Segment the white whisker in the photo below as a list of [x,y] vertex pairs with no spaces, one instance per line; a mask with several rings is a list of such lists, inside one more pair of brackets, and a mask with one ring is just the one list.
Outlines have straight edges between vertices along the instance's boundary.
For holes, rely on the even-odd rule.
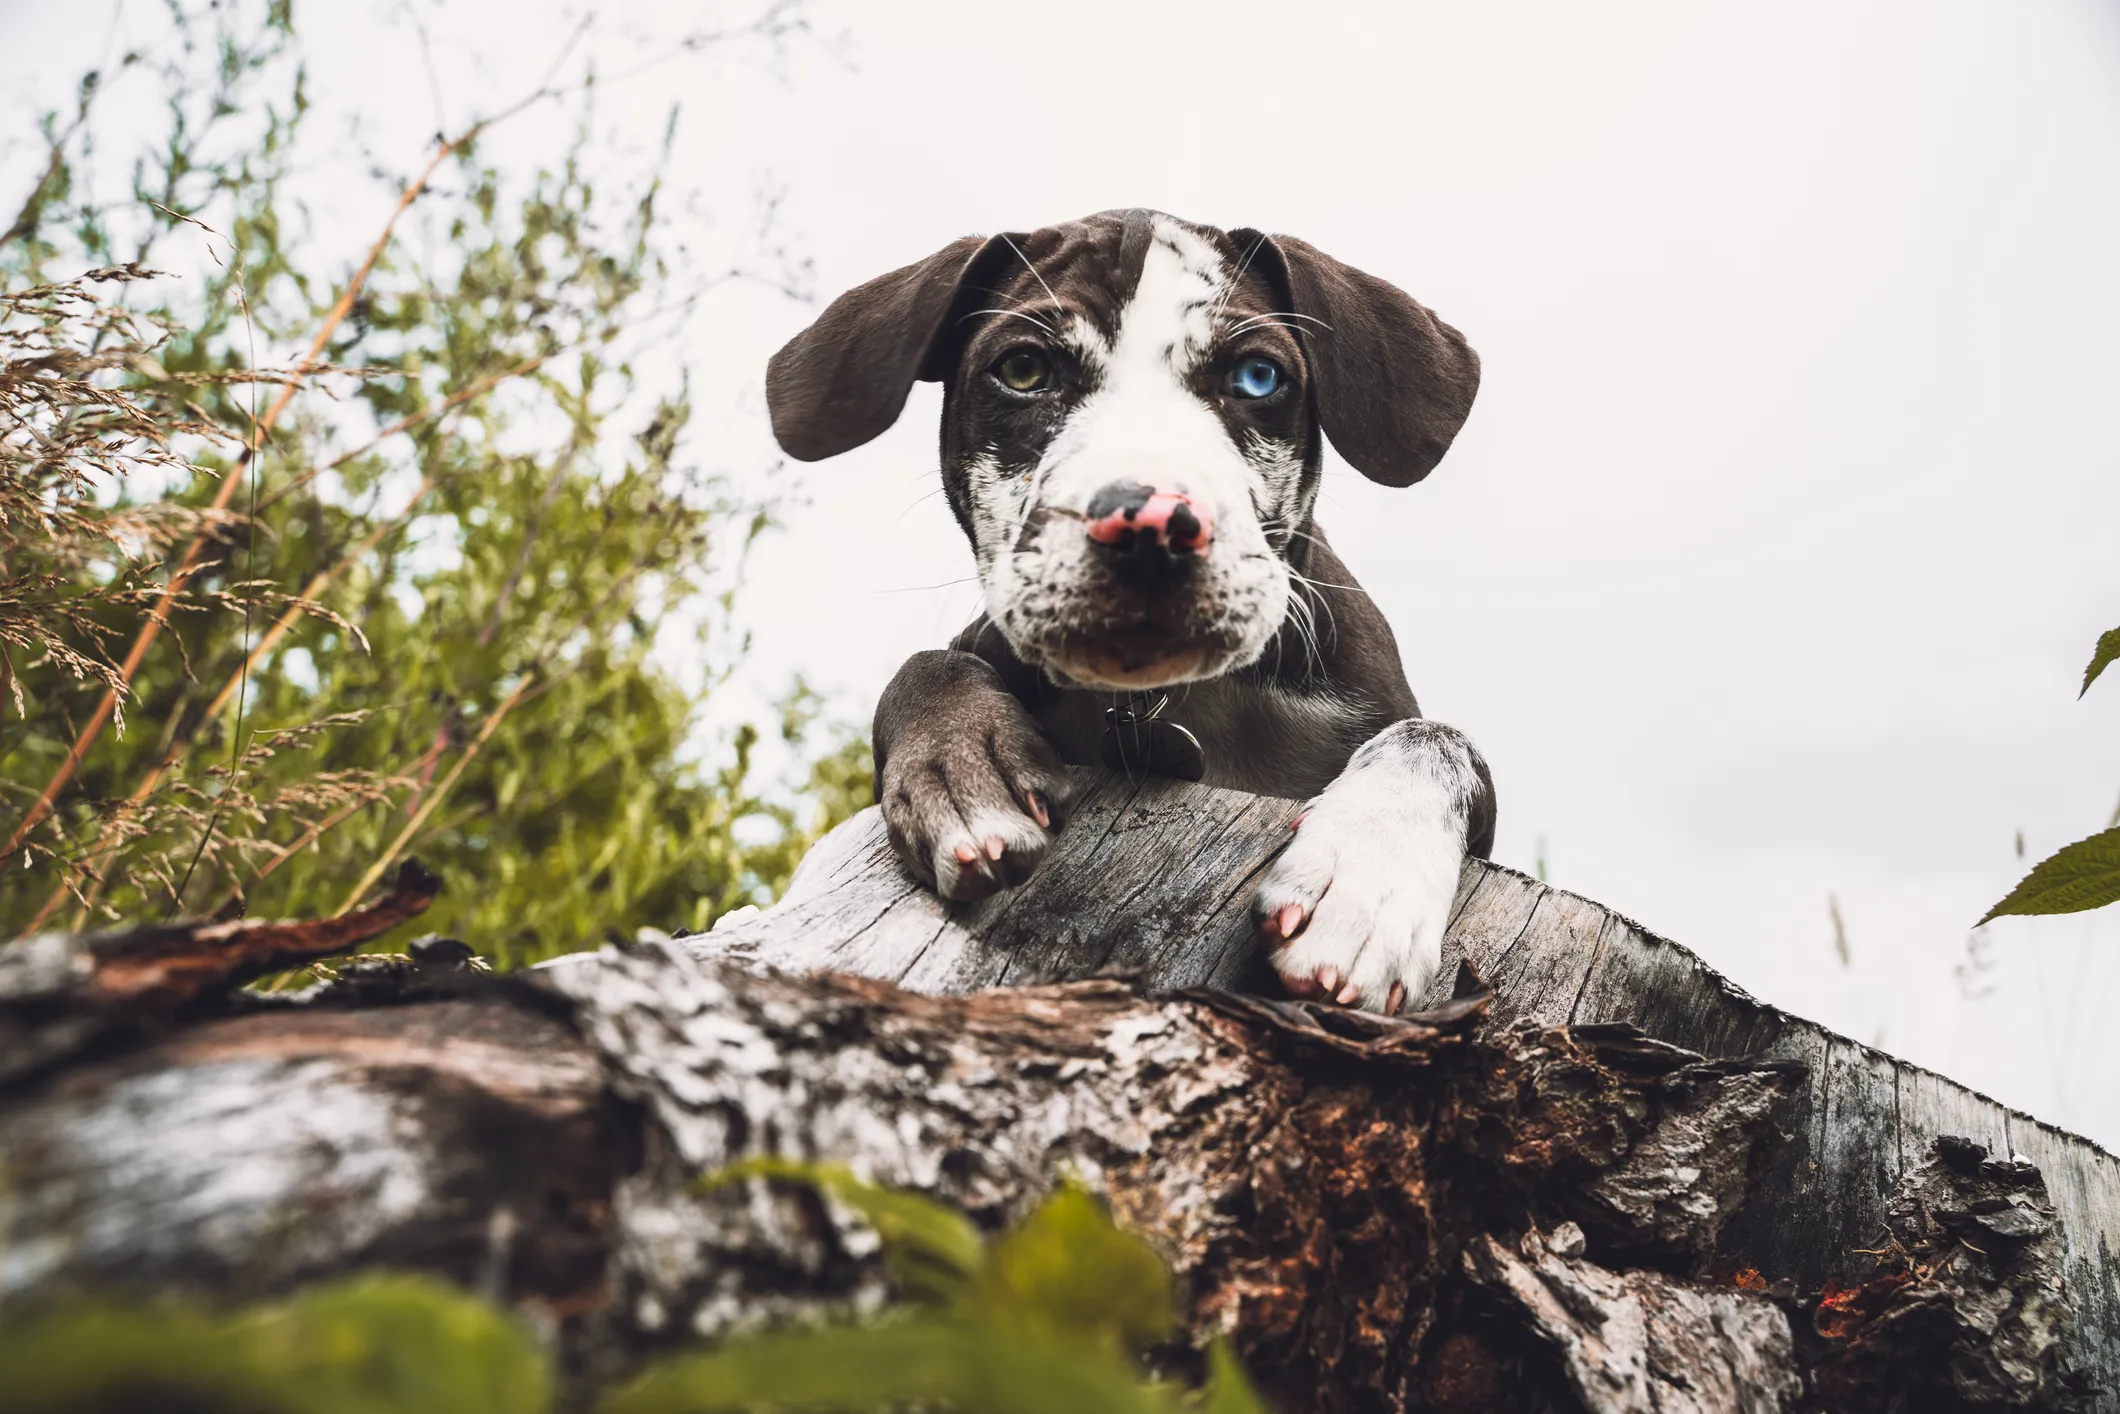
[[1324,665],[1318,637],[1314,609],[1306,597],[1300,593],[1291,596],[1290,603],[1295,612],[1289,621],[1295,629],[1297,637],[1304,650],[1303,664],[1305,676],[1313,665],[1322,673]]
[[930,585],[920,585],[878,589],[870,592],[878,594],[894,594],[928,592],[951,587],[976,580],[977,575],[959,578]]
[[1266,242],[1266,237],[1261,235],[1246,253],[1235,272],[1225,284],[1221,295],[1216,302],[1212,317],[1218,320],[1225,308],[1228,300],[1235,292],[1255,255]]
[[1286,312],[1255,315],[1235,325],[1225,334],[1224,338],[1234,338],[1251,329],[1262,327],[1276,327],[1285,328],[1299,334],[1307,334],[1315,331],[1287,321],[1298,319],[1317,325],[1320,330],[1331,332],[1332,326],[1319,319]]
[[893,526],[903,521],[906,516],[912,513],[927,501],[937,496],[944,494],[945,488],[939,486],[917,498],[903,509],[893,521]]
[[[1327,629],[1337,642],[1337,627],[1336,616],[1329,598],[1320,595],[1317,602],[1325,609]],[[1305,585],[1314,591],[1318,587],[1314,585]]]
[[1059,331],[1050,324],[1031,314],[1022,311],[997,308],[990,308],[971,312],[958,321],[960,324],[973,318],[989,315],[1018,318],[1032,324],[1043,332],[1056,339],[1061,337]]
[[1307,335],[1314,332],[1303,326],[1286,323],[1278,320],[1252,321],[1239,329],[1234,329],[1225,337],[1234,338],[1252,329],[1269,327],[1284,328],[1298,335]]
[[1291,569],[1290,574],[1291,578],[1307,586],[1317,589],[1330,589],[1346,591],[1358,591],[1360,586],[1349,584],[1335,584],[1314,579],[1303,575]]
[[1048,297],[1056,306],[1062,304],[1042,275],[1011,237],[1004,233],[1000,237],[1018,257],[1030,271]]

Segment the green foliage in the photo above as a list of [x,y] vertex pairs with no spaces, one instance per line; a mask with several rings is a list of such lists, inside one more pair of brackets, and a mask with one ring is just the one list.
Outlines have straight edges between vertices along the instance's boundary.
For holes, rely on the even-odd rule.
[[2079,691],[2079,699],[2097,679],[2108,665],[2120,656],[2120,627],[2101,634],[2091,659],[2085,670],[2082,687]]
[[[701,928],[730,907],[769,898],[819,832],[866,802],[867,749],[798,684],[776,723],[702,742],[700,700],[742,656],[727,622],[746,550],[771,513],[698,465],[686,441],[692,403],[665,345],[694,298],[661,241],[658,170],[626,183],[583,135],[547,169],[518,181],[458,143],[409,215],[427,239],[384,231],[364,277],[319,253],[287,177],[312,156],[297,36],[285,5],[173,5],[182,44],[152,71],[167,93],[166,139],[140,156],[126,200],[92,199],[93,80],[69,124],[48,123],[52,161],[0,246],[0,398],[15,427],[0,448],[0,831],[28,825],[38,793],[63,780],[54,808],[0,861],[0,932],[218,910],[294,916],[337,913],[397,860],[414,854],[445,880],[444,898],[419,926],[461,934],[513,964],[642,925]],[[50,270],[174,258],[202,241],[214,257],[180,284],[132,278],[107,297]],[[752,761],[762,731],[778,731],[800,767],[789,783],[759,782]],[[122,662],[171,584],[170,620],[132,673]],[[321,358],[268,436],[258,435],[319,335]],[[96,735],[95,705],[115,687],[120,719]],[[590,132],[592,88],[582,89],[579,132]]]
[[1206,1380],[1197,1406],[1202,1414],[1266,1414],[1267,1406],[1252,1384],[1240,1361],[1224,1340],[1217,1338],[1210,1342],[1207,1351]]
[[2042,861],[1979,921],[1984,923],[1997,916],[2059,914],[2087,911],[2120,901],[2120,828],[2113,828],[2071,844]]
[[929,1319],[766,1336],[739,1343],[722,1352],[676,1361],[606,1401],[601,1414],[691,1414],[763,1408],[856,1414],[908,1406],[934,1405],[986,1414],[1169,1414],[1182,1405],[1118,1365],[1091,1358],[1078,1350],[996,1330]]
[[[758,1160],[734,1167],[708,1180],[718,1184],[754,1177],[810,1183],[872,1224],[912,1306],[864,1326],[774,1333],[664,1362],[601,1401],[601,1414],[707,1414],[714,1410],[787,1409],[860,1414],[893,1407],[949,1408],[988,1414],[1263,1414],[1264,1406],[1226,1344],[1209,1345],[1205,1386],[1196,1391],[1143,1379],[1128,1357],[1171,1337],[1174,1327],[1170,1274],[1146,1244],[1116,1228],[1090,1193],[1068,1183],[1011,1232],[987,1244],[964,1216],[927,1199],[861,1182],[843,1167]],[[0,1382],[10,1414],[112,1414],[139,1409],[207,1409],[245,1414],[546,1414],[554,1400],[547,1360],[532,1338],[498,1311],[424,1277],[370,1276],[315,1287],[285,1302],[224,1315],[170,1300],[149,1305],[78,1304],[0,1323]]]
[[1064,1184],[1040,1207],[990,1246],[979,1274],[976,1301],[988,1319],[1018,1327],[1042,1339],[1082,1341],[1114,1355],[1167,1340],[1172,1334],[1174,1297],[1167,1267],[1145,1242],[1116,1228],[1094,1196],[1078,1185]]
[[1068,1182],[1012,1230],[987,1243],[963,1215],[923,1197],[866,1183],[840,1165],[758,1159],[732,1166],[703,1180],[710,1187],[750,1178],[806,1182],[857,1213],[876,1230],[900,1292],[917,1303],[918,1313],[861,1327],[781,1333],[668,1363],[605,1401],[604,1414],[669,1414],[768,1407],[840,1412],[934,1405],[989,1414],[1047,1414],[1091,1410],[1160,1414],[1201,1408],[1216,1414],[1261,1414],[1263,1407],[1233,1355],[1218,1340],[1209,1350],[1207,1385],[1197,1393],[1142,1380],[1128,1357],[1172,1338],[1175,1296],[1168,1269],[1147,1244],[1117,1228],[1091,1192]]
[[[2094,910],[2120,901],[2120,828],[2109,829],[2067,846],[2041,862],[1978,921],[1981,925],[1999,916],[2064,914]],[[2120,653],[2120,628],[2101,634],[2085,672],[2081,696]]]
[[809,1184],[855,1212],[875,1230],[882,1243],[887,1267],[901,1294],[917,1302],[950,1307],[971,1297],[975,1291],[985,1254],[985,1243],[973,1222],[955,1210],[917,1195],[866,1183],[841,1164],[799,1162],[767,1156],[741,1161],[710,1175],[702,1184],[709,1189],[753,1177]]
[[369,1277],[314,1288],[283,1304],[220,1316],[172,1301],[149,1306],[82,1305],[0,1324],[0,1387],[12,1414],[116,1414],[137,1409],[199,1408],[241,1414],[539,1414],[550,1407],[550,1382],[544,1358],[528,1334],[482,1303],[438,1283],[411,1277]]

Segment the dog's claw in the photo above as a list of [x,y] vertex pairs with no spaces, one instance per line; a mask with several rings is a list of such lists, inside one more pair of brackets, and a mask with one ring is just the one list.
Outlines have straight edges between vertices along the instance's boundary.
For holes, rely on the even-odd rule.
[[1340,776],[1308,805],[1299,830],[1285,843],[1260,880],[1252,902],[1255,916],[1278,920],[1291,905],[1301,906],[1304,920],[1299,935],[1271,947],[1268,961],[1284,979],[1315,978],[1337,1003],[1394,1015],[1417,1003],[1441,967],[1441,949],[1462,872],[1471,803],[1487,789],[1476,753],[1447,729],[1410,719],[1386,729],[1355,753]]
[[1277,932],[1283,940],[1293,938],[1301,927],[1304,919],[1304,912],[1301,906],[1292,904],[1269,916],[1265,921],[1266,931]]
[[983,691],[948,710],[912,722],[893,739],[887,758],[882,751],[877,794],[893,850],[910,873],[948,901],[970,903],[1020,885],[1032,876],[1047,853],[1052,831],[1063,827],[1071,785],[1057,752],[1013,699]]

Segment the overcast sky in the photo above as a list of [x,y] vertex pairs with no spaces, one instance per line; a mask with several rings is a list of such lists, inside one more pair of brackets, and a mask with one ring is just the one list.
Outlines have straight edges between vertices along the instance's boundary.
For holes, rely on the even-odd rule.
[[[2120,682],[2074,696],[2093,643],[2120,615],[2120,8],[2099,0],[1780,4],[1150,4],[818,3],[813,11],[841,54],[804,44],[770,67],[742,52],[657,64],[605,93],[600,122],[645,148],[681,100],[677,177],[693,220],[740,224],[757,189],[784,189],[783,228],[811,255],[823,297],[950,241],[1130,205],[1292,233],[1403,287],[1466,332],[1485,360],[1480,401],[1451,455],[1424,485],[1390,492],[1333,463],[1319,519],[1392,621],[1426,712],[1469,731],[1493,765],[1502,807],[1497,855],[1675,936],[1760,996],[2120,1145],[2120,911],[1990,926],[1982,970],[1966,973],[1969,926],[2038,856],[2104,826],[2120,800]],[[893,433],[782,483],[806,499],[762,551],[748,598],[757,693],[801,670],[861,716],[906,653],[939,643],[976,609],[970,558],[934,489],[935,390],[922,388]],[[407,4],[298,4],[326,121],[364,112],[363,141],[409,168],[424,136],[519,94],[548,63],[578,6],[477,0]],[[760,291],[718,304],[685,347],[715,462],[765,464],[762,362],[813,311]],[[0,64],[12,126],[65,83],[44,40],[102,41],[109,7],[0,0]],[[613,6],[584,48],[613,73],[699,21],[697,4]],[[388,195],[344,181],[325,203],[365,240]],[[512,161],[550,153],[554,126],[534,115],[496,140]],[[428,20],[434,83],[403,18]],[[1837,896],[1851,962],[1836,957],[1831,899]]]

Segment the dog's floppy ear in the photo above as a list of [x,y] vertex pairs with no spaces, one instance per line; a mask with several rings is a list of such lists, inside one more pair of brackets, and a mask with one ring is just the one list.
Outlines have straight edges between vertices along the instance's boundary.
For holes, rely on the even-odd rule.
[[1297,238],[1236,229],[1229,236],[1253,265],[1281,281],[1313,364],[1316,407],[1323,430],[1346,461],[1373,480],[1392,486],[1408,486],[1424,477],[1444,455],[1470,411],[1479,382],[1479,360],[1460,333],[1392,285],[1339,262]]
[[811,326],[786,344],[769,360],[766,387],[771,426],[782,449],[800,461],[820,460],[863,445],[888,429],[902,411],[913,381],[946,378],[949,369],[933,366],[962,280],[990,241],[965,236],[924,260],[887,273],[839,296]]

